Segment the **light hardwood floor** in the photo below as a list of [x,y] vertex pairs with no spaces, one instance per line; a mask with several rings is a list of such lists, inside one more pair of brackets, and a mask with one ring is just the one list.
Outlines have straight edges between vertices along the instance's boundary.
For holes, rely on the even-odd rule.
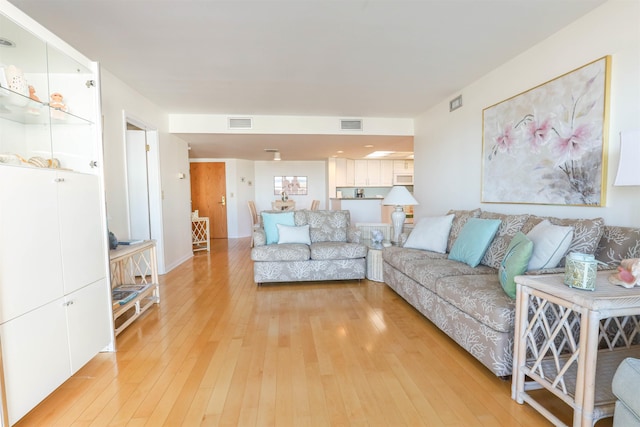
[[[528,405],[520,405],[510,399],[510,382],[496,377],[382,283],[366,281],[301,283],[258,286],[253,283],[248,239],[213,240],[210,254],[201,253],[161,278],[161,304],[143,315],[117,338],[117,353],[101,353],[16,425],[23,426],[408,426],[542,426],[550,425]],[[555,408],[568,423],[572,414],[562,402]]]

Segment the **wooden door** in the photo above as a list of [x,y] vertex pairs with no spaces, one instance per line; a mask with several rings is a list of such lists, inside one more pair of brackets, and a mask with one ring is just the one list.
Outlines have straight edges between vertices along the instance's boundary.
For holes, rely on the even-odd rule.
[[191,163],[190,168],[191,182],[192,210],[199,210],[199,216],[209,218],[211,238],[227,238],[227,217],[226,192],[225,163],[221,162],[207,162],[203,163]]

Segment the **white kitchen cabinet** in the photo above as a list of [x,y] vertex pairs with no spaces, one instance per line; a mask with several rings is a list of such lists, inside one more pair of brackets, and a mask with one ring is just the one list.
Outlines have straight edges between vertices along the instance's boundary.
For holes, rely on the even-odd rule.
[[368,172],[368,160],[354,160],[355,171],[354,184],[356,186],[367,186],[369,177]]
[[402,173],[413,172],[414,170],[414,161],[412,160],[394,160],[393,163],[393,172],[396,173]]
[[355,160],[355,186],[382,187],[387,186],[391,186],[393,181],[393,161],[389,160]]
[[[108,267],[106,219],[102,165],[101,115],[98,64],[88,60],[7,2],[0,2],[0,27],[3,37],[16,42],[15,47],[0,50],[0,332],[2,344],[1,368],[4,374],[7,405],[3,410],[12,425],[100,351],[112,348],[114,340]],[[56,94],[62,94],[63,100],[58,104]]]
[[354,160],[350,159],[342,158],[335,158],[336,168],[336,187],[347,187],[355,185],[354,176]]
[[392,186],[393,184],[393,160],[380,160],[380,180],[379,184],[383,187]]

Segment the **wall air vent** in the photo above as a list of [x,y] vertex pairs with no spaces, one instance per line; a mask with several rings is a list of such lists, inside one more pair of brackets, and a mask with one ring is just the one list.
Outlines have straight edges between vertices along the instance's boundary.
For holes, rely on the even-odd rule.
[[340,128],[341,130],[352,131],[362,131],[363,129],[363,120],[361,119],[341,119],[340,122]]
[[231,129],[252,129],[252,118],[231,118],[231,116],[228,120],[228,128]]

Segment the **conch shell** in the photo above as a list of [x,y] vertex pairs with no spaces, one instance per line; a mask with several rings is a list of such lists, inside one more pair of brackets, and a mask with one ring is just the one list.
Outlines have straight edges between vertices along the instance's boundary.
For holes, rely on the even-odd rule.
[[609,282],[613,284],[622,286],[626,288],[631,288],[636,285],[640,285],[640,258],[634,258],[632,259],[625,259],[621,261],[621,264],[618,268],[618,272],[609,276]]

